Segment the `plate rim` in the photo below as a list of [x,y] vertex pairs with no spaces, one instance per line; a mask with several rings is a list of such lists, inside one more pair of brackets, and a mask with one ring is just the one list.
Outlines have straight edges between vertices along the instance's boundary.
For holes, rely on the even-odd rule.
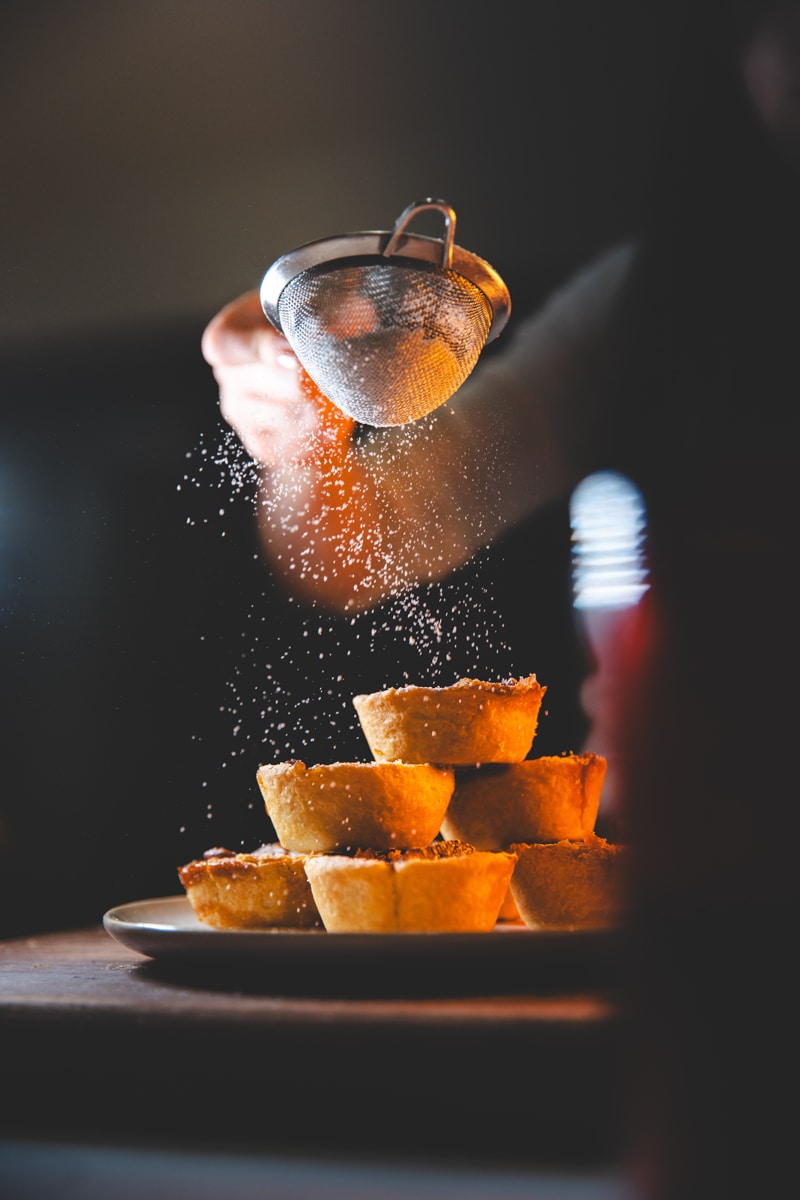
[[[303,928],[219,929],[204,924],[197,919],[186,896],[176,894],[129,901],[112,906],[103,914],[102,923],[106,929],[124,930],[181,935],[193,938],[198,937],[230,938],[230,936],[269,940],[277,937],[295,939],[376,939],[382,942],[389,938],[402,940],[439,938],[468,939],[481,939],[507,933],[535,938],[560,938],[577,931],[545,929],[537,930],[515,922],[498,922],[492,931],[398,931],[389,933],[369,932],[329,932],[324,929]],[[163,907],[168,910],[175,909],[194,922],[187,927],[159,920],[129,920],[136,910],[148,906]]]
[[[337,953],[366,960],[377,951],[398,956],[429,955],[434,947],[455,957],[487,951],[525,957],[533,950],[560,950],[598,948],[609,944],[617,930],[607,928],[567,929],[534,929],[520,923],[499,921],[493,930],[485,932],[328,932],[323,929],[258,929],[218,930],[203,924],[197,919],[186,896],[175,894],[130,901],[113,906],[104,913],[102,923],[107,933],[118,942],[151,958],[179,957],[214,958],[220,955],[266,961],[283,953],[311,961]],[[166,909],[165,916],[174,911],[194,920],[188,925],[179,925],[151,914],[149,918],[134,920],[136,912],[151,907]]]

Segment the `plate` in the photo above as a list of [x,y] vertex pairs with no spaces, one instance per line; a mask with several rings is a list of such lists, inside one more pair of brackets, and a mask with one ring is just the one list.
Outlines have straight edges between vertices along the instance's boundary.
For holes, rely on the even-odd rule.
[[388,971],[396,981],[401,968],[404,981],[447,979],[451,985],[471,983],[494,990],[537,983],[556,984],[576,972],[594,981],[601,980],[615,960],[617,940],[614,930],[534,930],[520,924],[500,923],[489,933],[331,933],[321,930],[216,930],[199,922],[186,896],[170,896],[128,903],[109,909],[102,918],[106,931],[121,944],[151,959],[198,964],[222,962],[290,978],[329,978],[348,970],[352,982],[360,974],[374,980]]

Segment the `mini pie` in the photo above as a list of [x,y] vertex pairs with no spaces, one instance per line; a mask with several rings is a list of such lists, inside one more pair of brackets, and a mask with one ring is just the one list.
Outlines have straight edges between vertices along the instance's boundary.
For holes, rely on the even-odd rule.
[[178,875],[198,920],[216,929],[321,928],[321,923],[304,868],[308,856],[286,850],[283,846],[272,843],[263,846],[250,853],[234,853],[223,848],[214,848],[206,851],[201,859],[193,860],[178,868]]
[[533,928],[552,927],[570,928],[603,927],[619,923],[626,913],[628,901],[627,880],[628,847],[591,834],[581,840],[563,840],[555,843],[537,844],[514,843],[508,849],[518,857],[510,885],[510,890],[524,923]]
[[455,790],[442,825],[442,836],[450,838],[461,838],[481,848],[496,849],[514,842],[554,842],[566,839],[581,839],[595,828],[607,766],[605,757],[588,753],[533,758],[511,765],[490,765],[456,771]]
[[354,696],[352,701],[373,757],[378,761],[403,761],[409,763],[436,763],[459,765],[521,761],[529,753],[536,733],[541,705],[546,688],[538,682],[535,675],[491,683],[463,677],[451,686],[438,688],[410,685]]
[[[463,839],[482,849],[499,849],[515,842],[553,842],[565,839],[579,839],[594,831],[607,764],[604,758],[590,752],[578,755],[544,756],[513,764],[457,768],[455,790],[442,824],[442,837]],[[504,920],[521,920],[510,890],[499,915]]]
[[367,846],[380,850],[399,849],[429,844],[437,835],[454,789],[454,770],[436,765],[395,762],[338,763],[308,766],[296,759],[286,762],[258,767],[257,779],[267,812],[281,845],[299,852],[340,852]]
[[458,841],[440,841],[426,847],[383,853],[367,850],[351,855],[318,855],[308,859],[305,869],[324,927],[330,933],[465,932],[487,932],[493,930],[516,863],[516,855],[509,852],[484,852]]

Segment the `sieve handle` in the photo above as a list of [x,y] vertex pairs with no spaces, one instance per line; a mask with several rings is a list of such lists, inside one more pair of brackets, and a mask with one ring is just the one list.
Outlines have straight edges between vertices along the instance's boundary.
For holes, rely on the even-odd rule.
[[439,212],[443,215],[445,222],[445,236],[443,242],[442,265],[445,269],[450,269],[452,263],[453,249],[455,234],[456,216],[453,208],[442,199],[427,198],[423,200],[413,202],[403,211],[396,221],[392,234],[383,251],[384,257],[389,257],[395,252],[401,237],[411,221],[416,215],[424,211],[434,210]]

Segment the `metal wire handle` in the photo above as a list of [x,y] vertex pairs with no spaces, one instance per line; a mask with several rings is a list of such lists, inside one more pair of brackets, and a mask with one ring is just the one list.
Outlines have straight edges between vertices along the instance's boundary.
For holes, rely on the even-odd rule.
[[456,223],[455,211],[446,201],[431,198],[410,203],[396,221],[392,235],[383,252],[384,257],[389,257],[398,249],[401,238],[413,218],[421,212],[433,210],[441,212],[445,221],[445,237],[443,242],[441,266],[450,270],[452,263]]

